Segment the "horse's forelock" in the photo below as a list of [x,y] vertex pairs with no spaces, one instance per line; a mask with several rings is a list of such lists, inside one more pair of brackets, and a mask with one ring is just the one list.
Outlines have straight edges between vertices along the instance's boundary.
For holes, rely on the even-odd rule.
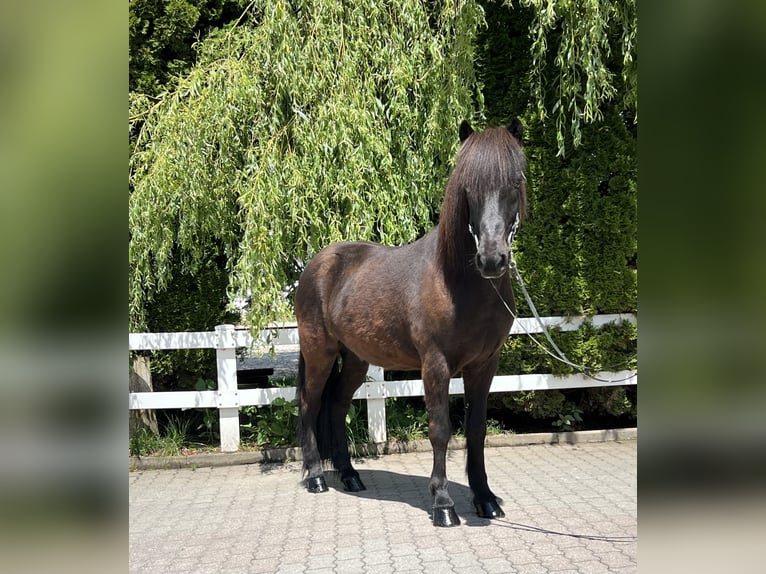
[[447,183],[439,224],[439,241],[443,264],[448,273],[460,272],[465,266],[465,235],[468,224],[468,205],[466,193],[470,194],[473,200],[482,201],[482,193],[507,188],[518,189],[519,215],[522,220],[526,213],[526,180],[524,174],[526,159],[519,143],[507,129],[499,127],[472,133],[463,143],[457,157],[456,164]]
[[506,128],[489,128],[482,132],[475,133],[464,143],[458,155],[455,168],[450,178],[457,186],[468,190],[472,195],[515,186],[523,176],[526,165],[526,159],[519,143]]

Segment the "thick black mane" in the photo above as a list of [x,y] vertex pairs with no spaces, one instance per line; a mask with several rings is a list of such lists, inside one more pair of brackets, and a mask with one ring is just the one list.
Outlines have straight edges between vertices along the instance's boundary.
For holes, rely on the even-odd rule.
[[498,127],[472,133],[463,143],[446,187],[438,229],[440,262],[447,276],[455,277],[460,275],[465,267],[466,253],[466,244],[471,245],[467,231],[469,222],[468,201],[467,194],[480,194],[490,191],[507,188],[518,190],[519,215],[523,220],[527,204],[524,170],[526,166],[526,160],[520,144],[507,128]]

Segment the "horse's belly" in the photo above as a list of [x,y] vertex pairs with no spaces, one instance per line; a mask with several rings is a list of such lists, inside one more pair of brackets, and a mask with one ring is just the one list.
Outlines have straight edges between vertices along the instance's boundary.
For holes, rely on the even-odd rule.
[[338,301],[331,313],[332,331],[342,345],[362,359],[372,364],[391,370],[414,370],[420,368],[420,358],[411,336],[411,329],[407,312],[400,297],[393,296],[388,299],[382,300],[363,292],[368,288],[363,288],[353,294]]
[[416,355],[413,356],[406,353],[396,352],[392,352],[394,349],[378,346],[372,346],[361,344],[355,341],[350,344],[344,344],[349,350],[362,359],[372,365],[380,366],[387,370],[419,370],[421,366],[420,358]]
[[353,318],[347,317],[339,323],[336,333],[342,345],[359,357],[369,363],[390,370],[418,370],[421,364],[419,355],[409,336],[409,327],[405,324],[392,323],[385,318],[391,316],[384,313],[371,317],[359,317]]

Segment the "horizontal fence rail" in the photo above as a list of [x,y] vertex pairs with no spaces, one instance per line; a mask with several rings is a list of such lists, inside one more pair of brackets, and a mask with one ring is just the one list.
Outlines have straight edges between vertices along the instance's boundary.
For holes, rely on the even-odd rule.
[[[281,347],[298,345],[297,326],[293,323],[283,323],[261,332],[258,337],[253,337],[249,330],[236,328],[232,325],[218,325],[213,332],[159,333],[129,333],[129,350],[134,351],[145,350],[216,349],[218,378],[216,391],[129,392],[129,410],[204,408],[219,409],[221,451],[236,452],[240,447],[239,407],[270,405],[277,397],[292,401],[295,397],[295,387],[256,389],[239,389],[237,383],[237,366],[236,349],[272,346],[278,354]],[[355,392],[354,399],[367,400],[368,426],[372,442],[381,443],[387,441],[385,398],[423,396],[423,380],[383,381],[383,368],[371,365],[368,371],[367,381]],[[602,386],[637,385],[637,375],[631,377],[631,371],[598,373],[598,380],[579,374],[560,376],[545,374],[499,375],[494,378],[489,392],[503,392],[578,388]],[[587,321],[596,327],[624,321],[637,322],[634,314],[609,314],[590,317],[543,317],[542,321],[548,329],[557,328],[562,331],[575,331]],[[509,335],[543,332],[534,318],[520,318],[515,320]],[[463,394],[463,378],[452,378],[449,387],[449,394]]]

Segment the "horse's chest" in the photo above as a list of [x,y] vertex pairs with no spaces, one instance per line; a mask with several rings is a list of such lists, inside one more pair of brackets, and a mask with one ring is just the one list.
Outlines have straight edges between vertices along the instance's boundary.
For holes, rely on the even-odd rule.
[[461,322],[457,328],[463,331],[475,341],[493,345],[507,336],[510,329],[510,321],[507,321],[503,318],[488,316],[484,316],[469,321]]
[[453,341],[457,342],[455,352],[463,357],[461,362],[475,360],[482,360],[488,358],[496,353],[507,338],[512,324],[512,320],[505,310],[490,304],[482,305],[466,305],[456,309],[452,330],[454,334]]

